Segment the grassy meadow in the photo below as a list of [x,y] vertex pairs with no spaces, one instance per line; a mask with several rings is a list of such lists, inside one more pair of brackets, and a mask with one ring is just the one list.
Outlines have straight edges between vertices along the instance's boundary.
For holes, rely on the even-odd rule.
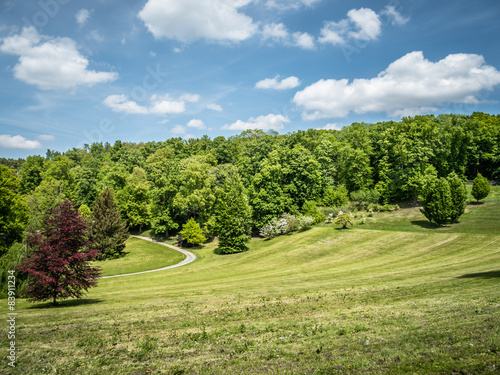
[[[198,258],[194,263],[175,269],[139,275],[101,280],[82,300],[61,301],[56,308],[44,303],[33,304],[17,299],[17,368],[9,368],[4,355],[0,365],[1,374],[334,374],[492,374],[500,372],[500,189],[496,186],[483,204],[470,204],[458,223],[440,228],[430,227],[418,209],[410,208],[388,213],[377,213],[363,224],[344,231],[325,223],[309,230],[269,240],[253,239],[246,253],[222,256],[215,254],[216,242],[194,250]],[[127,257],[134,260],[133,270],[143,267],[141,262],[165,267],[164,260],[155,262],[167,248],[156,249],[144,240],[131,239],[124,259],[103,262],[104,274],[123,273]],[[7,302],[2,300],[0,314],[7,315]],[[0,346],[7,349],[7,338],[2,334]],[[143,250],[157,254],[151,259]]]

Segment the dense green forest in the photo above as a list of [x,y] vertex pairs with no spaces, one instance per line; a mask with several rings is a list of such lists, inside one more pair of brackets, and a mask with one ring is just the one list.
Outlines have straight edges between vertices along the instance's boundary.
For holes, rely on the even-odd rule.
[[183,140],[179,138],[143,143],[129,143],[117,141],[113,145],[98,143],[87,145],[82,149],[74,148],[63,153],[48,150],[46,157],[30,156],[25,160],[2,159],[1,163],[16,171],[11,178],[11,186],[23,199],[26,205],[25,224],[36,227],[47,210],[65,199],[76,201],[78,206],[92,207],[96,199],[107,186],[112,190],[122,216],[133,230],[149,227],[157,234],[177,233],[191,217],[201,226],[204,235],[209,238],[231,230],[235,230],[235,236],[254,233],[282,213],[298,214],[311,209],[311,202],[321,206],[341,205],[338,194],[348,192],[351,197],[366,193],[382,204],[400,202],[415,203],[425,176],[447,177],[452,172],[471,181],[479,173],[491,180],[500,179],[500,115],[475,113],[471,115],[430,115],[405,118],[398,122],[393,121],[371,124],[355,123],[340,130],[307,130],[280,135],[273,131],[249,130],[229,138],[221,137]]

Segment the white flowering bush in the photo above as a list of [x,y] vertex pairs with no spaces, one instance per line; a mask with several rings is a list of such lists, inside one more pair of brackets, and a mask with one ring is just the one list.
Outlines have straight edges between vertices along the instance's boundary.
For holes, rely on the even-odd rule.
[[276,218],[272,220],[267,224],[262,227],[259,231],[259,236],[270,239],[280,235],[290,233],[299,229],[303,230],[311,227],[314,223],[314,218],[307,216],[303,216],[297,217],[288,213],[283,213],[280,219]]
[[327,224],[331,224],[333,222],[334,218],[334,217],[333,213],[331,213],[327,215],[325,221]]
[[310,228],[314,223],[314,218],[309,216],[300,216],[298,219],[298,226],[303,230]]

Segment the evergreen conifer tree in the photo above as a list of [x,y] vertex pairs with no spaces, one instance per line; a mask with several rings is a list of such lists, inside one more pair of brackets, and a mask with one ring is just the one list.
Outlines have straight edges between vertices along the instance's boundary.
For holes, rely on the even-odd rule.
[[114,198],[113,192],[107,187],[95,201],[92,211],[92,231],[91,235],[93,242],[93,246],[100,251],[96,259],[101,260],[109,258],[116,258],[122,256],[125,245],[125,241],[128,239],[129,235],[126,223],[122,221],[121,216]]

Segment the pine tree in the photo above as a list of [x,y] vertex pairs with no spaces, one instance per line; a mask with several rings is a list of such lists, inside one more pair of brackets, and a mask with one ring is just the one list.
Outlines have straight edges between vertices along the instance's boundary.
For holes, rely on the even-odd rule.
[[422,195],[419,201],[423,207],[421,211],[429,221],[441,226],[442,225],[449,222],[452,214],[452,202],[450,186],[448,182],[445,178],[439,178],[436,177],[428,179],[424,187]]
[[125,242],[129,236],[128,230],[125,222],[121,220],[121,215],[117,208],[112,191],[107,187],[97,199],[93,207],[92,218],[92,240],[96,249],[101,250],[96,259],[101,260],[109,258],[116,258],[122,256],[125,246]]
[[450,218],[451,222],[457,222],[458,218],[464,213],[467,203],[467,190],[465,181],[460,178],[456,173],[451,173],[447,178],[450,187],[451,201],[451,209]]
[[486,198],[489,194],[491,188],[486,178],[484,177],[479,173],[478,173],[477,177],[474,179],[472,189],[472,195],[476,200],[478,202],[482,199]]
[[216,210],[216,224],[219,242],[219,246],[218,251],[223,254],[227,254],[241,252],[247,250],[246,244],[250,239],[249,234],[251,227],[251,222],[252,212],[249,204],[247,195],[239,174],[236,168],[229,165],[219,166],[218,175],[218,180]]
[[94,260],[99,250],[89,250],[90,244],[88,239],[89,229],[88,221],[82,219],[71,201],[65,200],[54,208],[44,219],[41,229],[38,231],[30,227],[26,239],[26,243],[29,249],[28,255],[18,267],[20,271],[28,275],[29,281],[24,294],[29,297],[30,302],[52,300],[55,305],[58,299],[64,299],[74,297],[79,299],[88,288],[96,285],[100,269],[90,266],[88,262]]

